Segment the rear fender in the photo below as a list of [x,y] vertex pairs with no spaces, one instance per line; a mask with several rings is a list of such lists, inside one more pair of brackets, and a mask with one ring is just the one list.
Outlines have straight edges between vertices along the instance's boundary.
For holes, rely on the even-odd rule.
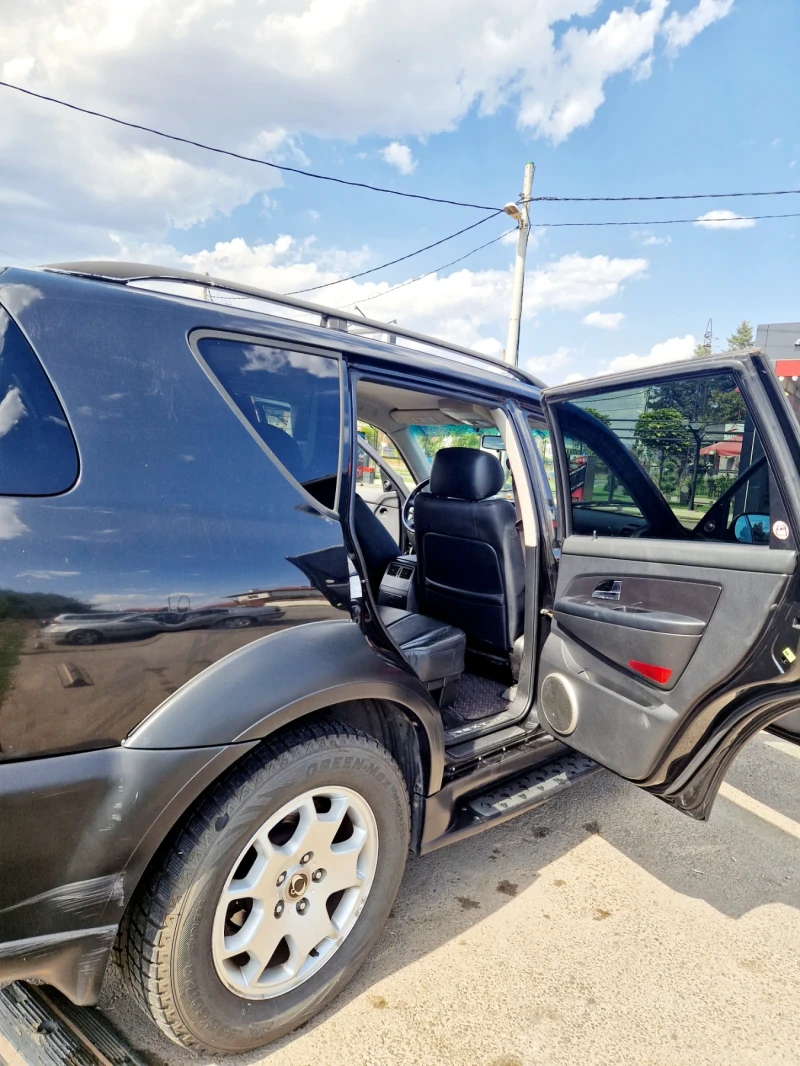
[[178,690],[147,717],[127,738],[124,746],[137,749],[161,749],[211,747],[257,741],[307,715],[340,704],[367,699],[389,701],[402,707],[424,733],[430,763],[425,789],[428,794],[438,791],[442,782],[444,743],[441,714],[422,683],[410,672],[386,660],[367,641],[357,624],[333,619],[299,626],[254,641],[209,667]]

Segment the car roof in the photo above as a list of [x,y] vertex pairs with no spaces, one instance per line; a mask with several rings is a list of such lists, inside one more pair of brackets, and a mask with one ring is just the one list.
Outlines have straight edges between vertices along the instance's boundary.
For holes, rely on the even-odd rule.
[[[172,299],[210,299],[213,292],[221,298],[250,299],[250,307],[233,309],[214,300],[216,308],[226,307],[234,313],[254,313],[264,317],[290,317],[296,320],[299,314],[318,319],[307,323],[315,332],[321,327],[347,334],[351,339],[368,340],[373,353],[379,351],[384,358],[407,366],[410,352],[433,356],[440,369],[453,369],[465,364],[490,374],[495,386],[499,377],[512,386],[521,386],[530,397],[530,386],[538,392],[545,384],[525,370],[479,351],[390,323],[368,318],[357,312],[334,308],[232,281],[179,269],[148,264],[98,260],[51,264],[37,269],[53,274],[65,274],[95,281],[153,291]],[[365,350],[360,343],[357,349],[350,340],[347,348]],[[15,273],[22,268],[7,268]]]

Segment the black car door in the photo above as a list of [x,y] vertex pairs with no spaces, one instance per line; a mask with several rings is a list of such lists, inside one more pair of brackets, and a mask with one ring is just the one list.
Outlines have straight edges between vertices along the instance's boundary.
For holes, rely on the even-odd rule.
[[561,535],[559,564],[550,631],[542,648],[537,701],[544,726],[564,742],[696,817],[706,817],[731,758],[756,731],[767,726],[800,743],[800,611],[797,564],[800,523],[800,440],[797,423],[772,369],[761,355],[704,359],[549,389],[542,394],[552,432]]

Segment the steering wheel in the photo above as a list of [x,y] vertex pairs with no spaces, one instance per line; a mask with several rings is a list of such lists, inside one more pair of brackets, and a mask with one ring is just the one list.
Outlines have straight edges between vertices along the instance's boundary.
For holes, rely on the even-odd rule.
[[402,524],[406,531],[410,534],[414,534],[414,505],[417,495],[427,487],[431,478],[425,478],[414,487],[406,498],[404,502],[401,514]]

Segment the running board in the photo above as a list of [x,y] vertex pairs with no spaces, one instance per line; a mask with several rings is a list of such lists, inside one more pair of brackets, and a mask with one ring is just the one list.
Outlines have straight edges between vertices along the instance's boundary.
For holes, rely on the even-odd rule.
[[501,823],[546,802],[602,769],[600,765],[574,751],[533,769],[524,771],[491,786],[483,791],[466,796],[458,803],[449,829],[444,835],[424,846],[422,850],[427,853],[453,841],[466,838],[493,825]]
[[147,1058],[129,1046],[100,1012],[93,1008],[77,1007],[53,988],[17,982],[0,989],[0,1061],[11,1066],[147,1066]]

